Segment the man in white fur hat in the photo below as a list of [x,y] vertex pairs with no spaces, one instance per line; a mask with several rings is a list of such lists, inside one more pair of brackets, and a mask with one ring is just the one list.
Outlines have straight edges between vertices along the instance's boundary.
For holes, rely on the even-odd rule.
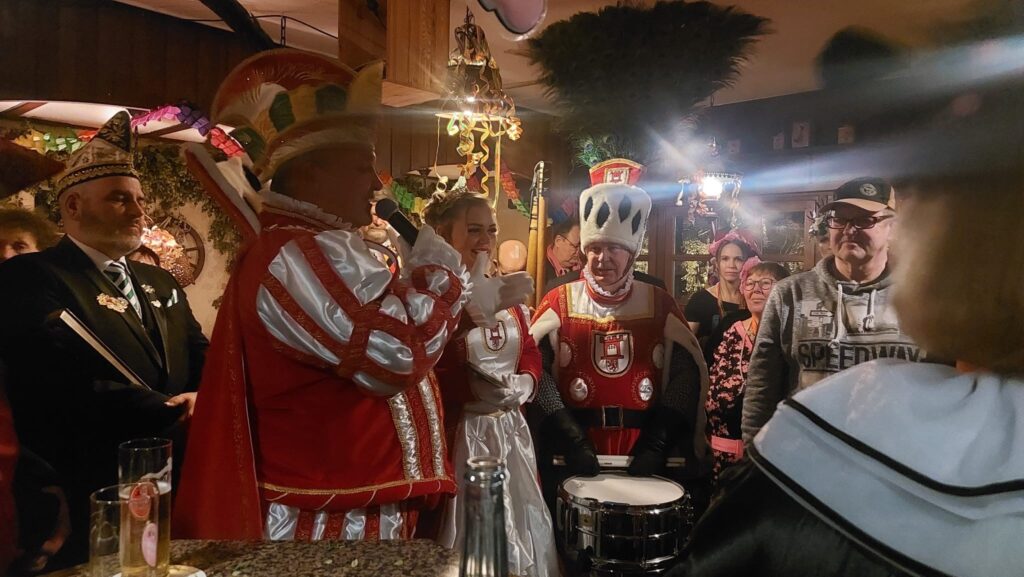
[[[695,477],[699,471],[698,459],[705,454],[703,401],[707,388],[707,370],[697,342],[672,297],[663,290],[634,278],[633,265],[643,243],[652,202],[645,191],[635,186],[643,167],[628,160],[614,159],[591,168],[592,185],[580,195],[581,243],[586,261],[581,278],[558,287],[547,294],[537,308],[531,331],[542,351],[545,369],[534,408],[540,417],[542,451],[564,455],[569,474],[593,476],[600,471],[597,455],[629,455],[628,472],[636,477],[667,473],[680,480]],[[686,466],[666,468],[669,456],[685,456]]]

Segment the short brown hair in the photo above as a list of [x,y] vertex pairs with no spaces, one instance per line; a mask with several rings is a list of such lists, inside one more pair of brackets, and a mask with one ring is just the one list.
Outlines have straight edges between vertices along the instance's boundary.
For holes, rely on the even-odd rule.
[[776,281],[782,280],[790,275],[789,271],[779,263],[771,261],[766,261],[753,266],[747,272],[747,277],[757,274],[766,274],[770,276]]
[[59,239],[56,227],[50,220],[34,212],[22,209],[0,209],[0,229],[22,230],[32,235],[36,242],[37,247],[41,250],[55,245]]
[[943,177],[913,184],[912,195],[902,216],[897,240],[900,256],[896,266],[894,300],[902,328],[931,353],[950,360],[959,360],[1004,375],[1024,375],[1024,284],[1020,280],[1024,266],[1024,229],[1019,222],[1024,210],[1024,181],[1019,174],[992,173],[955,177]]

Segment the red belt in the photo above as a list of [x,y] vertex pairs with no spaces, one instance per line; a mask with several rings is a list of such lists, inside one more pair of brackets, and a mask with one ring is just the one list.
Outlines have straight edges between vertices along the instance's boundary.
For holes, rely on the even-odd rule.
[[742,439],[732,439],[715,436],[711,436],[711,440],[710,444],[713,450],[731,454],[739,458],[743,458],[744,449]]

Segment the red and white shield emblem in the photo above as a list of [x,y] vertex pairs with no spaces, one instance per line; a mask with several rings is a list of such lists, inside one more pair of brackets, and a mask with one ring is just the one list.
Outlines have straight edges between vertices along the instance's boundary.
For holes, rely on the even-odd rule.
[[610,376],[617,376],[623,374],[630,368],[633,355],[632,334],[628,331],[605,333],[593,332],[593,359],[594,365],[600,373]]
[[482,329],[484,333],[484,342],[486,347],[492,351],[499,351],[504,348],[507,341],[507,333],[504,321],[498,320],[496,327]]

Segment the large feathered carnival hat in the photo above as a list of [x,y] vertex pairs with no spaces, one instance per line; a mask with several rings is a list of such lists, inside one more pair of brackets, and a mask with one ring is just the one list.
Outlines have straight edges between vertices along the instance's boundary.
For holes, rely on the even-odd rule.
[[637,255],[642,246],[652,205],[649,195],[636,185],[643,171],[643,165],[624,159],[612,159],[596,165],[590,169],[591,187],[582,192],[580,198],[580,231],[581,245],[584,249],[594,242],[606,242],[621,245]]
[[213,121],[237,127],[229,134],[240,143],[253,163],[252,170],[262,182],[267,182],[284,162],[311,150],[339,144],[373,145],[380,110],[383,63],[371,64],[357,72],[325,56],[291,49],[277,49],[259,53],[240,63],[223,81],[214,99],[212,110]]

